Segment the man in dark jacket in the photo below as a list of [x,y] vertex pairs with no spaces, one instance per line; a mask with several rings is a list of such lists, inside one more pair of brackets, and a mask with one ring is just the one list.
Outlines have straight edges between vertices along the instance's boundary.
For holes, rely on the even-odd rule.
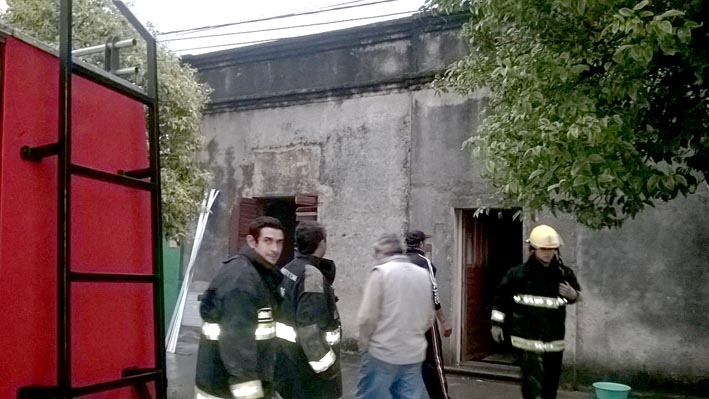
[[335,278],[335,266],[333,262],[323,258],[326,251],[326,231],[320,224],[313,222],[302,222],[296,227],[295,240],[297,251],[295,259],[280,270],[284,277],[279,289],[283,299],[280,318],[277,328],[280,346],[277,358],[275,390],[285,399],[332,399],[342,397],[342,385],[339,359],[341,328],[334,290],[332,286]]
[[203,324],[197,360],[195,399],[266,399],[274,397],[272,386],[276,354],[275,343],[276,326],[275,320],[279,299],[277,288],[282,278],[275,265],[281,254],[284,238],[283,227],[277,219],[270,217],[259,217],[250,224],[247,244],[238,255],[227,259],[203,296],[200,307]]
[[520,365],[522,377],[522,394],[524,399],[556,399],[559,382],[564,345],[566,306],[579,300],[581,288],[572,270],[563,265],[559,253],[561,238],[553,228],[545,225],[539,225],[533,229],[528,240],[531,254],[527,262],[508,271],[498,287],[491,318],[493,326],[491,332],[495,341],[499,343],[504,340],[503,326],[508,318],[512,320],[509,333],[512,346],[520,350]]
[[426,333],[427,346],[426,357],[422,365],[422,376],[430,399],[450,399],[442,356],[442,342],[439,324],[443,329],[445,338],[452,334],[452,329],[441,306],[437,282],[435,276],[436,268],[426,256],[423,247],[425,240],[430,237],[420,230],[413,230],[406,233],[405,238],[407,247],[406,252],[412,262],[429,272],[429,276],[432,284],[432,292],[437,323],[434,321],[431,327]]

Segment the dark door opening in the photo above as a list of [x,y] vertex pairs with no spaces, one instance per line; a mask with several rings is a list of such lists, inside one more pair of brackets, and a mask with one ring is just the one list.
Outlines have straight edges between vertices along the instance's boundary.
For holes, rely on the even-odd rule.
[[464,280],[463,293],[463,329],[461,361],[481,361],[501,363],[511,363],[515,361],[513,354],[507,345],[495,344],[490,335],[490,314],[492,309],[496,288],[508,269],[523,262],[523,236],[522,221],[513,217],[519,209],[490,209],[487,213],[480,212],[476,217],[475,210],[463,210],[462,217],[463,239],[463,276]]
[[249,223],[258,216],[269,216],[277,218],[283,224],[285,240],[282,254],[277,264],[278,267],[282,267],[294,258],[294,238],[295,228],[300,220],[317,220],[317,196],[311,195],[297,195],[299,196],[252,198],[239,198],[234,204],[231,214],[229,245],[229,254],[235,254],[246,242]]

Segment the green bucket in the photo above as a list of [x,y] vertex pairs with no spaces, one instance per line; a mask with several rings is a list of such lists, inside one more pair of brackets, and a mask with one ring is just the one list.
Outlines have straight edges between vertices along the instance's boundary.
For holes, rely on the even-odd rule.
[[630,391],[631,387],[623,384],[608,382],[596,382],[592,384],[595,389],[596,397],[598,399],[627,399]]

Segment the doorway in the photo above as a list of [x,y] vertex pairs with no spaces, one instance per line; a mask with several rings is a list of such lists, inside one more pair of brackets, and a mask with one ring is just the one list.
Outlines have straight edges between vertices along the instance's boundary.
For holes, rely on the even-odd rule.
[[477,212],[473,209],[462,211],[462,283],[462,313],[461,362],[478,361],[507,364],[513,364],[516,360],[509,346],[495,343],[490,336],[490,317],[496,289],[506,272],[511,268],[523,262],[523,228],[521,220],[514,217],[520,209],[488,209],[484,212]]

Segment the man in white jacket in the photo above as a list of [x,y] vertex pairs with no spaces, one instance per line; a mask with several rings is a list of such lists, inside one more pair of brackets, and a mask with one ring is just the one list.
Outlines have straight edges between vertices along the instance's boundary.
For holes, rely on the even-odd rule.
[[431,283],[428,272],[414,264],[403,253],[403,248],[397,236],[392,233],[381,237],[374,245],[374,256],[378,263],[372,268],[366,284],[358,314],[359,336],[359,346],[362,353],[356,399],[378,399],[392,395],[394,399],[419,399],[423,397],[425,390],[421,373],[421,366],[424,359],[427,345],[425,334],[434,320],[434,311]]

